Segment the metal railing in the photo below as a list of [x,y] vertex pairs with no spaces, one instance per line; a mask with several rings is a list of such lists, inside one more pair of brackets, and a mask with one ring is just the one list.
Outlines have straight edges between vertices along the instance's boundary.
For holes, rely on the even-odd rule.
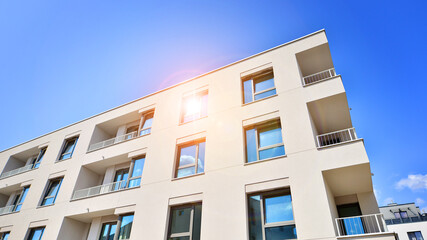
[[30,165],[26,165],[26,166],[9,171],[5,172],[0,175],[0,179],[1,179],[11,176],[16,175],[23,172],[29,171],[33,169],[33,165],[31,163]]
[[338,232],[339,236],[358,235],[388,232],[388,229],[382,214],[373,214],[369,215],[364,215],[352,217],[340,218],[336,218],[336,225]]
[[2,208],[0,208],[0,215],[8,214],[9,213],[13,212],[13,211],[15,207],[15,205],[8,205],[10,206],[6,206]]
[[358,139],[354,128],[350,128],[342,130],[341,130],[324,134],[316,136],[318,148],[334,145],[347,142],[353,141]]
[[113,138],[97,143],[90,145],[88,151],[93,151],[102,148],[110,146],[121,142],[130,140],[136,138],[138,135],[138,131],[135,131],[133,132]]
[[123,181],[119,181],[102,185],[97,186],[89,188],[78,190],[75,191],[71,199],[72,200],[89,197],[104,194],[121,190],[125,189],[130,187],[127,186],[128,180],[121,180]]
[[303,84],[304,86],[307,85],[320,81],[336,76],[336,73],[334,68],[331,68],[320,72],[303,77]]

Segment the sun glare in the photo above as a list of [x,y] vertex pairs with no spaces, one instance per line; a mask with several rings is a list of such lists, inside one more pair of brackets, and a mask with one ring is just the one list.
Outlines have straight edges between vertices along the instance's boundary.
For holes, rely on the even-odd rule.
[[186,116],[190,116],[199,113],[201,110],[201,99],[199,98],[192,98],[188,100],[186,104],[186,110],[185,114]]

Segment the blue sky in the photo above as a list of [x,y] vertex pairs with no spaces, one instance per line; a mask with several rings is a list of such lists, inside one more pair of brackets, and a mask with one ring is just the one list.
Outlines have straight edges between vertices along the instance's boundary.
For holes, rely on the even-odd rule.
[[382,3],[378,1],[185,1],[41,1],[0,1],[0,106],[2,111],[0,121],[0,149],[7,148],[179,82],[318,30],[326,28],[335,68],[342,75],[350,106],[353,122],[359,136],[364,138],[374,175],[373,180],[379,204],[384,204],[391,200],[400,203],[417,201],[421,208],[427,208],[427,158],[422,152],[427,147],[426,92],[427,19],[425,15],[426,1],[389,1]]

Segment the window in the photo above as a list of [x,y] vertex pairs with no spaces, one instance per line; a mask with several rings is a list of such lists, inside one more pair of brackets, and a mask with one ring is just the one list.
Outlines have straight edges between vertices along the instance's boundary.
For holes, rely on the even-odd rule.
[[197,141],[182,145],[178,147],[178,159],[176,172],[174,177],[178,178],[196,174],[197,173],[204,173],[205,155],[205,140],[200,140],[202,141]]
[[402,211],[398,212],[394,212],[395,217],[396,219],[403,218],[401,219],[408,218],[408,215],[406,211]]
[[20,193],[15,196],[15,199],[13,205],[15,206],[13,210],[15,212],[19,212],[21,210],[22,206],[23,203],[27,195],[29,188],[30,187],[25,187]]
[[185,97],[183,100],[181,119],[180,123],[184,123],[188,122],[207,116],[207,112],[208,92],[205,91]]
[[151,128],[153,120],[154,114],[154,110],[143,115],[141,119],[141,127],[139,136],[147,135],[147,134],[151,133]]
[[131,126],[126,129],[126,133],[124,141],[125,140],[129,140],[135,138],[137,135],[138,130],[139,126],[137,125],[133,125],[135,126]]
[[271,158],[285,155],[285,151],[282,136],[280,121],[278,119],[277,121],[269,122],[265,124],[256,125],[249,128],[245,129],[246,139],[246,159],[248,163]]
[[105,223],[103,224],[99,240],[113,240],[114,238],[115,233],[117,224],[116,222],[111,222],[113,223]]
[[[132,214],[128,214],[130,215],[126,215],[120,216],[118,221],[116,222],[112,222],[104,223],[102,227],[100,235],[99,240],[113,240],[115,235],[119,236],[118,237],[117,240],[126,240],[130,238],[130,235],[133,222],[134,215]],[[117,228],[117,226],[118,225],[121,227]]]
[[119,220],[120,224],[120,227],[118,235],[118,239],[121,240],[129,239],[132,227],[134,216],[132,213],[131,215],[129,215],[121,216]]
[[8,240],[9,238],[10,232],[3,232],[5,233],[0,233],[0,240]]
[[37,156],[32,160],[31,165],[32,163],[32,168],[35,169],[39,167],[42,160],[47,149],[48,148],[42,148]]
[[75,138],[67,139],[65,142],[64,146],[62,150],[62,152],[59,158],[59,160],[65,160],[71,158],[77,142],[78,138],[79,137],[73,137]]
[[54,204],[55,201],[63,178],[59,178],[55,179],[49,180],[48,187],[46,191],[42,201],[41,206],[45,206]]
[[408,232],[408,236],[409,240],[423,240],[423,237],[420,231],[415,231],[417,232]]
[[244,78],[243,79],[244,104],[248,103],[262,99],[276,94],[276,90],[274,82],[274,76],[273,71],[274,70],[270,69],[265,71],[254,74]]
[[129,175],[129,169],[127,168],[125,169],[120,169],[116,171],[114,181],[115,185],[114,183],[113,186],[114,190],[124,189],[126,186]]
[[130,176],[128,186],[129,188],[134,187],[140,186],[141,180],[141,178],[145,162],[145,157],[140,157],[142,158],[135,159],[132,161],[131,166]]
[[43,233],[44,231],[44,227],[40,227],[36,228],[31,228],[27,240],[41,240],[42,238]]
[[250,195],[248,197],[248,206],[249,240],[262,240],[285,239],[295,239],[297,238],[295,222],[293,217],[292,202],[291,196],[289,190],[282,190],[273,192]]
[[168,234],[168,240],[200,240],[201,219],[202,207],[202,203],[194,204],[176,207],[171,208],[169,225]]

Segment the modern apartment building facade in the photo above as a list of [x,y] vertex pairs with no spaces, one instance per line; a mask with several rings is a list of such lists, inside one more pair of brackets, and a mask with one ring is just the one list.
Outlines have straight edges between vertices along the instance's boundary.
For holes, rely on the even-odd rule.
[[379,208],[384,217],[386,223],[389,230],[395,232],[397,235],[399,240],[423,240],[425,236],[427,236],[427,213],[421,213],[420,209],[413,203],[399,204],[395,203],[391,203],[386,206],[383,206]]
[[358,138],[352,124],[345,91],[341,77],[334,69],[325,32],[321,30],[134,101],[0,152],[0,236],[4,239],[59,239],[64,240],[133,239],[164,240],[203,239],[257,240],[270,239],[394,239],[394,234],[388,231],[380,212],[373,192],[370,166],[362,138]]

